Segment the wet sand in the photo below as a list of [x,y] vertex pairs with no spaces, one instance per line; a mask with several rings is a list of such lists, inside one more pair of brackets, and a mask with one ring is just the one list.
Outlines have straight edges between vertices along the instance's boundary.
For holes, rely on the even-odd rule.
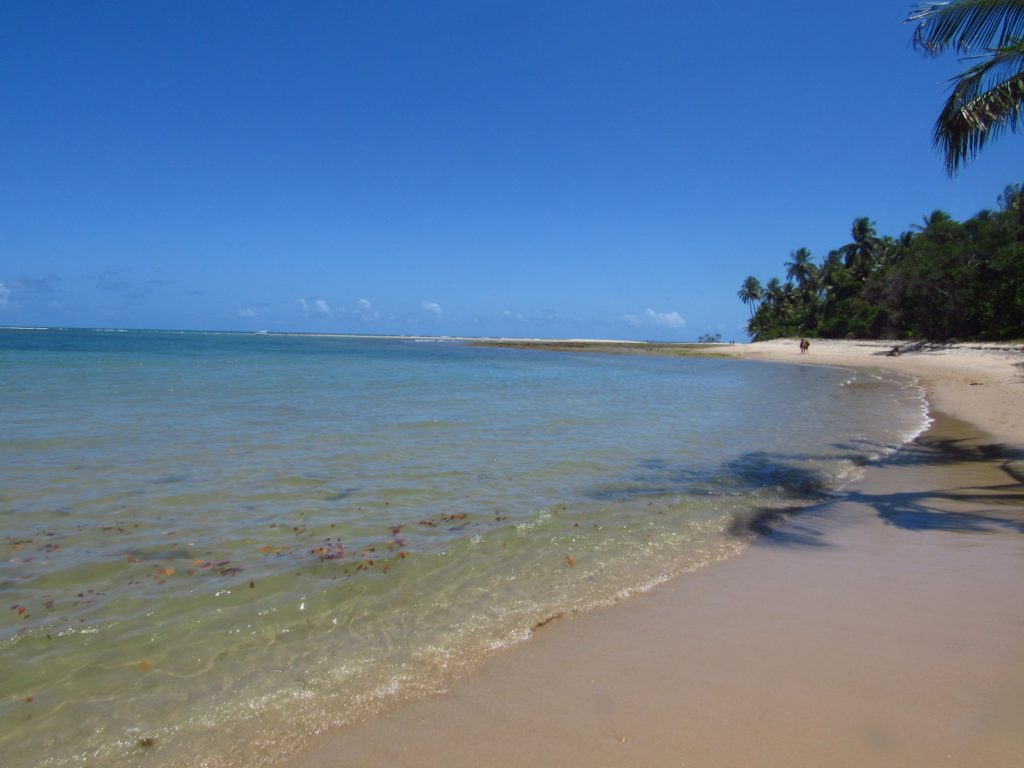
[[[761,539],[738,558],[680,578],[607,609],[551,623],[537,630],[529,642],[497,655],[445,695],[400,705],[367,723],[323,735],[288,764],[298,766],[531,766],[575,763],[602,766],[971,766],[999,768],[1024,765],[1024,451],[1020,445],[1020,355],[984,349],[972,368],[970,351],[916,364],[910,354],[884,361],[923,378],[939,411],[931,429],[896,456]],[[813,342],[809,363],[866,365],[877,363],[877,350],[837,350],[833,361]],[[746,356],[785,360],[792,350],[782,343]]]

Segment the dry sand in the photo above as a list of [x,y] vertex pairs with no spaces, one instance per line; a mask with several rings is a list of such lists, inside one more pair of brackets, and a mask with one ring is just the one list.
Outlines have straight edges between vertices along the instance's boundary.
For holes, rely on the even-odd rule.
[[760,540],[737,559],[682,577],[611,608],[544,626],[528,642],[495,657],[445,695],[397,706],[379,718],[320,737],[290,763],[296,766],[547,766],[551,765],[740,767],[867,766],[1018,768],[1024,764],[1024,411],[1024,355],[1016,348],[948,348],[884,357],[891,345],[812,342],[810,355],[799,356],[795,341],[715,348],[714,353],[798,363],[885,367],[920,376],[936,409],[934,426],[905,451]]

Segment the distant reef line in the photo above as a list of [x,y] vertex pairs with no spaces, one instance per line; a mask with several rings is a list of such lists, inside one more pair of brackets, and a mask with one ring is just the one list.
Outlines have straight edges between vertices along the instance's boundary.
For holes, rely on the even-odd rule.
[[708,356],[714,354],[714,350],[730,346],[726,344],[656,342],[567,340],[481,339],[463,342],[468,346],[504,348],[524,350],[612,354],[672,356]]

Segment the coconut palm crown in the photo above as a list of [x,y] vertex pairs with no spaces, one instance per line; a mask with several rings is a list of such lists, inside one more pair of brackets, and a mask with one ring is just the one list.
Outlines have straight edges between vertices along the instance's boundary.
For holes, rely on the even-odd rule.
[[854,220],[851,229],[852,242],[838,249],[843,255],[846,267],[853,269],[861,277],[867,275],[877,258],[879,241],[872,221],[866,217],[860,217]]
[[951,0],[947,2],[921,2],[906,20],[917,25],[913,34],[913,45],[926,55],[936,56],[949,49],[977,60],[976,64],[951,80],[951,91],[934,126],[933,141],[945,157],[946,170],[952,176],[992,140],[1009,130],[1015,133],[1024,122],[1024,0]]
[[817,275],[817,269],[812,260],[811,252],[806,248],[801,248],[791,253],[791,260],[785,263],[787,279],[794,281],[801,290],[806,292],[814,288]]
[[741,301],[748,306],[753,317],[756,302],[760,301],[763,293],[763,289],[759,280],[753,276],[748,276],[743,283],[737,294]]

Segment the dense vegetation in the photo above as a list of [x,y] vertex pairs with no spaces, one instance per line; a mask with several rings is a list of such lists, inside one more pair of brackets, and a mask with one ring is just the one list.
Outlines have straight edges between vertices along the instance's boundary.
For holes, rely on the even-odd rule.
[[857,218],[852,225],[851,242],[829,252],[820,264],[815,264],[810,251],[801,247],[785,262],[786,281],[773,277],[764,285],[753,275],[745,280],[737,295],[752,311],[747,331],[755,341],[794,335],[831,338],[958,339],[1024,339],[1024,188],[1014,183],[1001,194],[997,211],[985,210],[964,222],[957,222],[940,209],[925,217],[923,223],[897,236],[878,236],[869,218]]

